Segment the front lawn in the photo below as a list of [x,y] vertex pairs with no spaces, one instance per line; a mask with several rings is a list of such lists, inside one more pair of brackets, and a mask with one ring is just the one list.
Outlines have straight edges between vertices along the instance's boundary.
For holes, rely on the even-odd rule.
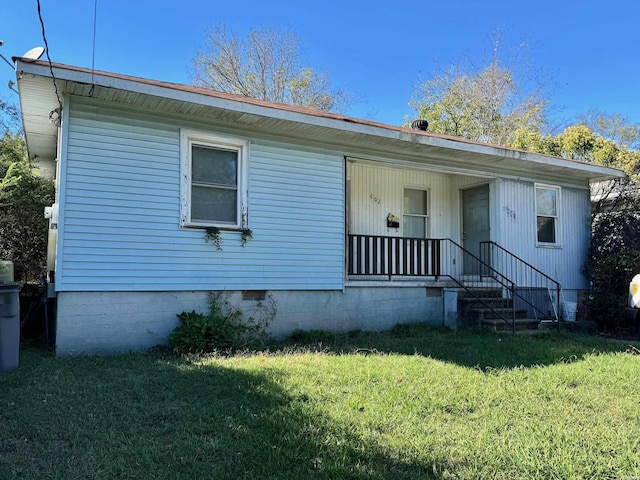
[[444,332],[409,326],[385,334],[358,333],[338,336],[319,333],[298,336],[296,345],[281,345],[280,350],[232,357],[186,358],[162,354],[133,354],[116,357],[55,358],[34,349],[22,348],[19,370],[0,374],[0,478],[108,479],[119,478],[162,479],[315,478],[319,479],[478,478],[640,478],[640,357],[632,347],[591,337],[556,333],[528,336]]

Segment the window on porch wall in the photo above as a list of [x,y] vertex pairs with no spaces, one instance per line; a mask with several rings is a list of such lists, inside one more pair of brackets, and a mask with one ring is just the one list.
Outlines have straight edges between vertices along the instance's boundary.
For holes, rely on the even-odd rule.
[[428,238],[429,217],[428,216],[428,191],[424,190],[413,189],[405,188],[404,193],[403,232],[403,236],[407,238]]
[[560,194],[560,187],[541,185],[536,185],[536,212],[537,234],[537,241],[539,245],[558,245],[558,218],[559,214],[558,209],[558,202]]

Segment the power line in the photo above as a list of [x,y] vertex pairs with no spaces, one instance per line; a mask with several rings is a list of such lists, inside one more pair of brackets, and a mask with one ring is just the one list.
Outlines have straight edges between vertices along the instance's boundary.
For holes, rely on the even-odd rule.
[[45,32],[45,27],[41,12],[41,7],[40,0],[37,0],[37,7],[38,15],[42,29],[42,35],[45,46],[45,50],[49,64],[49,67],[54,87],[55,94],[57,98],[59,106],[60,111],[57,113],[61,114],[62,108],[62,103],[59,94],[55,76],[53,69],[52,63],[49,52],[49,48]]
[[94,79],[95,71],[95,58],[96,36],[97,10],[97,6],[98,0],[94,0],[94,9],[93,30],[93,34],[92,57],[92,68],[91,66],[92,74],[92,85],[88,96],[93,96],[95,85]]
[[[1,54],[0,53],[0,58],[2,58],[15,72],[15,67],[10,61]],[[3,44],[3,42],[1,39],[0,42],[0,48]]]

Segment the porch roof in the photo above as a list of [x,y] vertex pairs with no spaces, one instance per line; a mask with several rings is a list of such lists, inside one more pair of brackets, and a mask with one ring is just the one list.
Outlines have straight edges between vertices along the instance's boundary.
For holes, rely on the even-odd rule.
[[[187,85],[176,84],[71,66],[19,58],[14,58],[19,89],[25,135],[30,156],[44,175],[53,176],[57,144],[57,127],[50,121],[49,114],[59,106],[56,94],[62,99],[65,95],[90,97],[113,104],[163,112],[164,116],[197,119],[215,124],[232,125],[243,131],[335,147],[346,155],[364,158],[392,158],[401,161],[420,163],[454,171],[474,172],[479,174],[528,178],[540,177],[565,183],[572,180],[580,182],[605,180],[625,176],[621,171],[587,163],[480,143],[461,138],[384,124],[310,108],[279,104]],[[51,70],[56,80],[54,88]]]

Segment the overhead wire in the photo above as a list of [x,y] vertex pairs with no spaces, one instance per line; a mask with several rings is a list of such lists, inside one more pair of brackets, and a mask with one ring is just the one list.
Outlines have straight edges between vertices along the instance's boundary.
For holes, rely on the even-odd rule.
[[93,33],[92,56],[92,68],[91,66],[92,74],[92,80],[91,78],[92,85],[89,94],[92,98],[95,87],[94,77],[95,73],[95,59],[96,37],[97,11],[97,6],[98,0],[94,0],[94,10],[93,29]]
[[45,50],[48,61],[54,87],[55,94],[57,99],[60,111],[59,114],[61,114],[62,110],[62,104],[57,85],[55,75],[53,69],[52,63],[49,52],[49,48],[46,36],[44,23],[41,11],[41,7],[40,0],[37,0],[37,10],[42,30],[42,35],[45,46]]

